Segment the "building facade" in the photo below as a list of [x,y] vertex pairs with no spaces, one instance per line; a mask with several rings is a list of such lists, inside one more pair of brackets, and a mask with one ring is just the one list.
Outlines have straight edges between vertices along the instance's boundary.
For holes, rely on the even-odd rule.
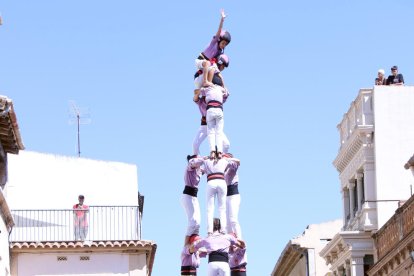
[[[137,166],[118,162],[110,162],[26,151],[9,159],[9,175],[5,193],[15,224],[10,235],[11,274],[20,276],[41,275],[126,275],[143,276],[151,275],[157,245],[153,241],[141,239],[141,216],[138,201],[138,189]],[[76,236],[79,226],[77,222],[77,211],[73,210],[80,194],[84,195],[88,210],[84,212],[85,220],[82,226],[85,236],[80,239]]]
[[331,267],[331,271],[336,275],[359,276],[367,275],[367,271],[374,264],[374,242],[372,235],[375,231],[383,226],[394,213],[401,203],[410,198],[410,175],[402,166],[407,159],[407,152],[414,152],[414,129],[411,118],[414,114],[414,87],[405,86],[376,86],[371,89],[361,89],[347,112],[338,126],[340,134],[340,145],[338,154],[333,163],[339,173],[340,182],[343,204],[343,228],[321,252],[321,255]]
[[16,116],[12,100],[4,96],[0,96],[0,213],[1,217],[0,224],[0,275],[10,275],[9,241],[8,236],[14,225],[13,217],[6,199],[4,191],[8,178],[8,160],[9,154],[19,154],[20,150],[24,150],[24,147],[20,133]]
[[273,276],[325,276],[329,271],[329,266],[325,263],[324,259],[319,256],[320,251],[326,244],[342,227],[342,220],[336,220],[318,224],[311,224],[304,230],[303,234],[289,241],[280,256],[271,274]]

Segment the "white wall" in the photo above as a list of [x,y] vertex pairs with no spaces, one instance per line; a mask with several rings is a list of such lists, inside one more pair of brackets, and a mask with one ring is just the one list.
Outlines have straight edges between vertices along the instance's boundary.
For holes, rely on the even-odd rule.
[[9,155],[8,163],[9,169],[9,179],[5,191],[6,196],[10,209],[69,209],[78,202],[78,194],[84,194],[86,205],[138,205],[138,190],[137,169],[136,165],[114,162],[100,161],[82,158],[62,156],[26,151],[20,151],[19,155]]
[[[375,129],[375,147],[377,200],[407,200],[410,196],[410,184],[413,184],[413,179],[411,173],[403,168],[404,165],[414,152],[414,87],[406,87],[376,86],[374,90],[374,107]],[[392,202],[386,203],[380,202],[377,204],[378,210],[378,229],[394,214],[395,210],[398,206],[398,202]]]
[[[34,254],[23,253],[18,255],[16,265],[18,270],[17,272],[19,276],[46,275],[114,275],[121,276],[125,275],[138,276],[146,276],[146,255],[144,254],[135,255],[107,253],[83,253],[79,254],[71,253],[46,253],[42,254],[38,253]],[[64,261],[57,261],[58,256],[68,258]],[[80,260],[80,256],[89,256],[89,260]]]
[[0,219],[0,270],[0,275],[9,275],[10,269],[9,247],[8,236],[8,231],[3,219]]
[[[309,252],[313,251],[312,254],[309,254],[309,267],[311,268],[309,272],[311,276],[322,276],[329,272],[329,266],[327,266],[325,261],[319,254],[328,242],[328,240],[333,238],[335,234],[339,232],[341,228],[343,223],[342,219],[338,219],[331,221],[325,222],[318,224],[310,224],[305,230],[303,234],[295,239],[295,243],[297,243],[303,248],[308,248]],[[302,259],[306,259],[304,256]]]

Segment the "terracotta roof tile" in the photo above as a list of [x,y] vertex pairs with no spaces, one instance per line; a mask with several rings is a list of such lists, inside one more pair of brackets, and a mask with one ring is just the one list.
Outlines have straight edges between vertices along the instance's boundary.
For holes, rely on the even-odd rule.
[[121,247],[135,247],[139,246],[144,247],[152,246],[155,244],[151,241],[146,241],[138,240],[140,241],[135,241],[129,240],[131,241],[93,241],[89,242],[87,241],[83,242],[79,241],[59,242],[10,242],[10,248],[12,249],[17,248],[21,249],[25,248],[29,249],[30,248],[41,248],[43,249],[48,248],[52,249],[57,248],[91,248],[106,247],[110,248]]
[[19,150],[23,150],[24,148],[16,116],[13,105],[12,100],[4,96],[0,95],[0,141],[2,145],[4,150],[9,153],[18,154]]

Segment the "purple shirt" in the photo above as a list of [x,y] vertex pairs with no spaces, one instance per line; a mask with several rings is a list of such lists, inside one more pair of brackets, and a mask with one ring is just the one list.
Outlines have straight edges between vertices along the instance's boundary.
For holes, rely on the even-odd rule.
[[197,250],[203,247],[207,250],[208,253],[215,251],[225,252],[228,253],[229,251],[229,247],[237,243],[237,239],[234,236],[226,234],[214,233],[214,234],[198,241],[194,246]]
[[217,161],[215,160],[209,160],[211,159],[204,160],[204,158],[200,157],[199,158],[195,158],[191,159],[189,165],[193,167],[198,167],[204,164],[204,170],[207,175],[214,173],[224,173],[227,167],[232,166],[238,166],[237,161],[236,163],[235,159],[229,158],[222,158]]
[[200,97],[199,96],[198,101],[195,102],[199,108],[201,115],[205,117],[206,115],[207,110],[206,107],[207,109],[207,104],[204,98]]
[[229,264],[230,268],[235,268],[242,265],[246,265],[247,263],[247,258],[245,252],[246,254],[246,248],[235,248],[237,249],[229,253]]
[[201,95],[206,97],[205,99],[206,103],[207,103],[213,100],[216,101],[220,101],[218,102],[223,103],[224,99],[225,98],[229,95],[228,94],[227,90],[217,85],[212,85],[214,86],[202,87],[201,90]]
[[219,49],[219,44],[218,39],[215,35],[207,47],[203,52],[204,55],[209,59],[215,58],[216,57],[224,52],[223,50]]
[[199,182],[200,182],[200,178],[202,174],[202,169],[201,169],[198,167],[194,167],[194,168],[190,166],[191,160],[194,160],[192,159],[191,159],[185,170],[184,178],[184,182],[186,186],[195,187],[193,188],[198,188]]
[[236,163],[232,163],[234,164],[229,165],[225,172],[225,175],[224,175],[227,186],[232,185],[237,185],[239,180],[238,181],[238,176],[237,172],[239,165]]
[[189,252],[189,247],[187,246],[185,246],[182,251],[181,256],[181,265],[184,266],[188,266],[199,267],[200,261],[199,255],[198,252],[192,253]]

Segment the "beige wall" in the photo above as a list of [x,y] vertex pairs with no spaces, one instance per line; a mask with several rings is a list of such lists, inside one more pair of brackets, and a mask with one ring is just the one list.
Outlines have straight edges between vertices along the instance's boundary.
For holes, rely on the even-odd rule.
[[[110,275],[125,276],[129,275],[134,276],[147,276],[146,258],[146,254],[132,255],[129,254],[101,253],[39,253],[35,254],[21,253],[13,260],[13,275],[20,276],[45,275],[66,275],[70,276],[77,275]],[[81,260],[81,256],[83,259],[88,258],[90,260]]]
[[4,222],[3,219],[0,219],[0,270],[0,275],[10,275],[9,273],[10,269],[9,250],[8,235],[8,231]]
[[288,276],[307,276],[306,273],[306,257],[303,256],[295,265],[293,269],[289,274]]

